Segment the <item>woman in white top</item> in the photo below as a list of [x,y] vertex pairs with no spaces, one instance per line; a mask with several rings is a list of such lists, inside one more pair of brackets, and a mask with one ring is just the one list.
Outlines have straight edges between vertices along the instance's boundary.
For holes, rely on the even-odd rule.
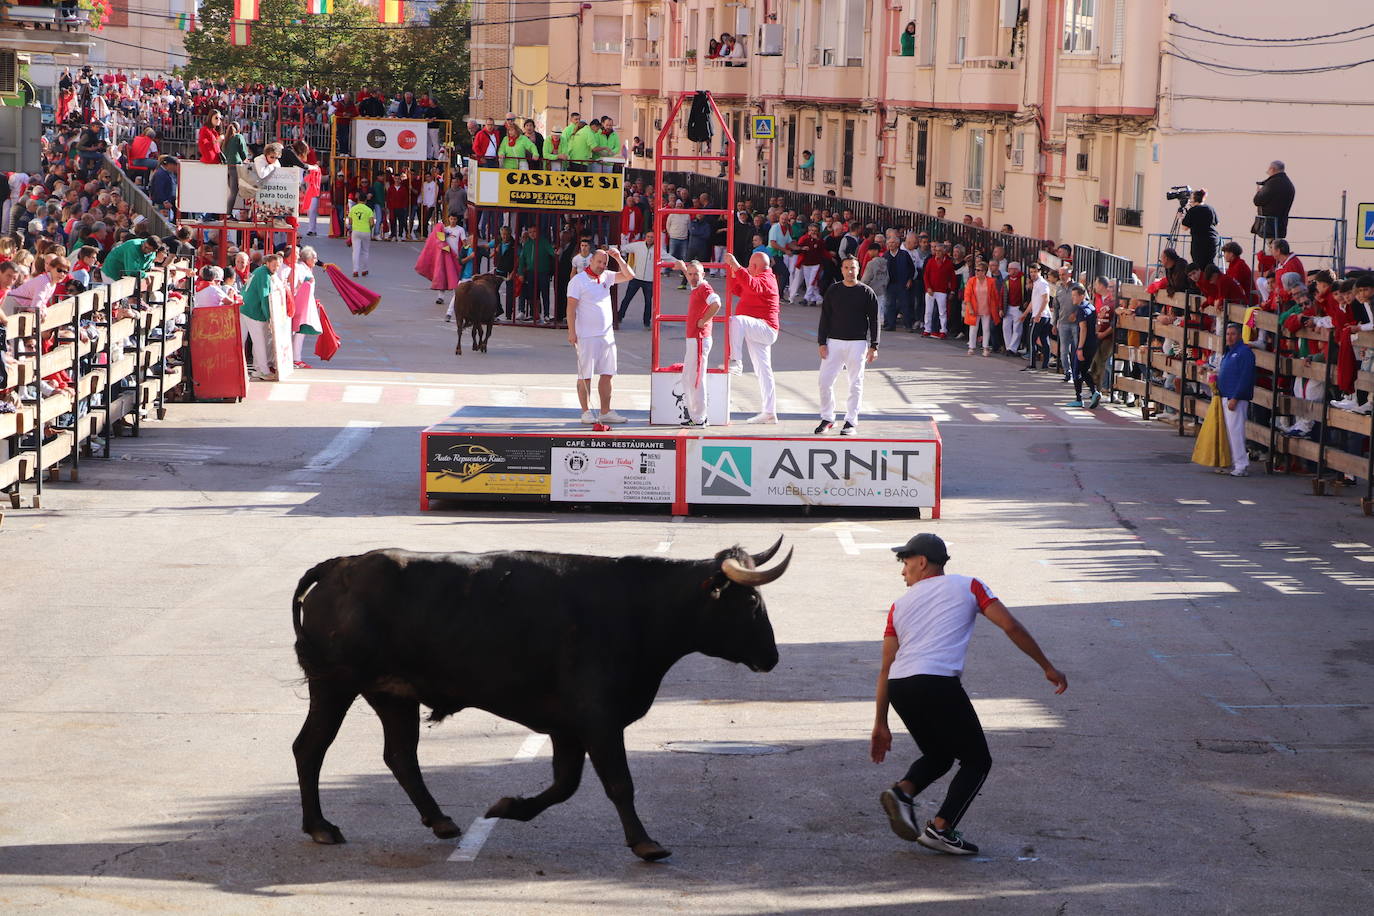
[[220,305],[232,294],[232,290],[223,285],[224,273],[222,268],[212,265],[201,268],[200,279],[208,284],[194,294],[193,308],[215,307]]
[[434,174],[430,172],[426,176],[421,188],[420,202],[421,206],[420,215],[420,237],[427,235],[430,220],[435,218],[438,195],[438,183]]

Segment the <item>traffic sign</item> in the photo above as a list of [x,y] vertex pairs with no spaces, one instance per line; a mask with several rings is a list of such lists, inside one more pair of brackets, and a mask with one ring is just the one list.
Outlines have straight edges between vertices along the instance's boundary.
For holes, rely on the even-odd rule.
[[1374,203],[1359,203],[1357,209],[1357,230],[1356,247],[1362,249],[1374,249]]
[[776,138],[776,117],[772,115],[757,115],[752,117],[752,135],[754,139],[762,140],[766,139],[770,140]]

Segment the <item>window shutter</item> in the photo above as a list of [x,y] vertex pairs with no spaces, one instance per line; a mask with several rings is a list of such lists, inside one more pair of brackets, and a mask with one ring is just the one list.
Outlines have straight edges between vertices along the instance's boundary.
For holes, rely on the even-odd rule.
[[1113,33],[1109,60],[1113,63],[1120,63],[1123,57],[1126,27],[1126,0],[1115,0],[1113,16]]

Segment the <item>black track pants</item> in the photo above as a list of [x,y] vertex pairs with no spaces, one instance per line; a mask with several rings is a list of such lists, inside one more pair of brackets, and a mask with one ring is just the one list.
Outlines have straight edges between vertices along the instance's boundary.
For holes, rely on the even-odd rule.
[[979,791],[990,770],[991,760],[984,734],[976,713],[958,678],[933,675],[915,675],[888,680],[889,702],[915,740],[922,754],[910,767],[905,778],[915,786],[914,797],[947,772],[957,760],[960,765],[938,813],[952,827],[958,823]]

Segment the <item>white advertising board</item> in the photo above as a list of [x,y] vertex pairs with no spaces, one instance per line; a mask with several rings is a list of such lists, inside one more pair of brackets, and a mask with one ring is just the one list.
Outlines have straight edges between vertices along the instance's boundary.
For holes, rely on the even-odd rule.
[[283,381],[294,373],[292,341],[292,319],[287,313],[287,294],[284,286],[280,289],[274,289],[269,298],[269,319],[267,326],[269,345],[272,350],[272,359],[276,367],[276,381]]
[[[227,212],[229,188],[229,164],[208,164],[191,160],[179,161],[178,188],[178,211],[182,213],[202,213],[219,215]],[[258,196],[259,206],[277,208],[294,214],[298,212],[301,180],[301,169],[294,167],[279,167],[259,186]]]
[[[681,372],[653,372],[651,376],[651,395],[650,422],[655,425],[679,425],[688,418]],[[730,423],[730,376],[726,373],[709,373],[704,373],[707,398],[707,420],[713,426],[724,426]]]
[[260,208],[276,208],[287,211],[292,214],[298,214],[301,182],[301,169],[297,167],[280,167],[260,183],[257,195],[257,203]]
[[551,477],[550,500],[556,502],[655,503],[673,503],[676,486],[676,453],[672,440],[589,439],[586,447],[571,442],[567,447],[553,447],[551,451]]
[[355,119],[352,123],[352,150],[355,158],[421,161],[426,160],[427,121],[411,119]]
[[689,440],[686,461],[687,501],[693,503],[900,507],[932,507],[937,505],[938,441],[702,438]]

